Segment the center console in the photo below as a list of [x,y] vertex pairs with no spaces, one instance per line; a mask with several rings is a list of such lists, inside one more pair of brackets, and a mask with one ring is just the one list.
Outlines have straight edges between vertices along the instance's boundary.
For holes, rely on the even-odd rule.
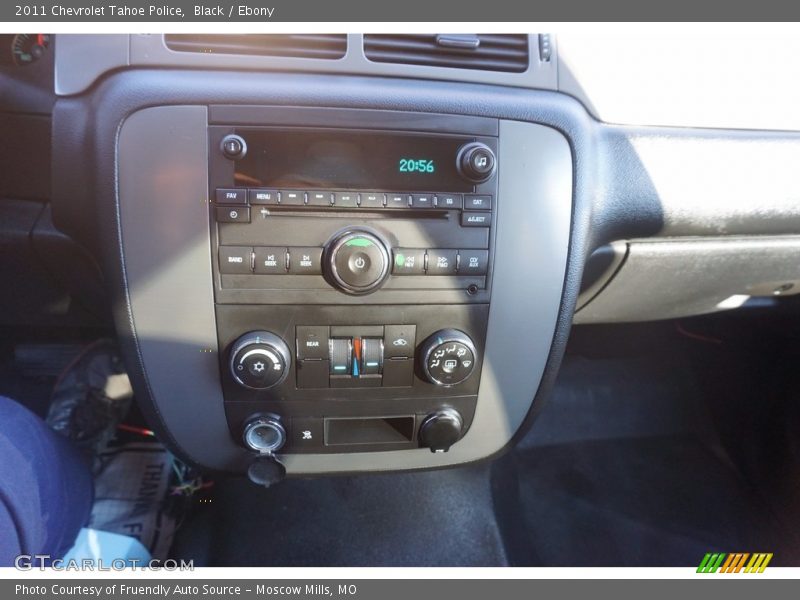
[[463,463],[493,455],[507,445],[530,411],[548,357],[563,288],[570,228],[572,167],[569,146],[561,133],[542,125],[484,117],[372,110],[223,105],[147,107],[128,116],[119,132],[118,216],[130,318],[149,391],[176,447],[198,465],[229,471],[243,471],[255,455],[278,456],[290,474],[429,468]]
[[477,401],[492,285],[494,230],[491,223],[498,208],[497,122],[465,118],[436,134],[407,128],[377,130],[337,127],[336,112],[319,111],[331,124],[325,127],[288,127],[265,116],[257,126],[214,125],[208,128],[210,229],[221,374],[226,416],[232,436],[254,451],[328,454],[387,451],[425,447],[444,453],[470,429]]

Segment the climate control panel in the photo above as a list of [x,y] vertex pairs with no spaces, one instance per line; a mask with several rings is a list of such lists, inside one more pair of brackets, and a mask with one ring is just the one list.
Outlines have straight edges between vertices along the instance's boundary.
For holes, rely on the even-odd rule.
[[[440,451],[467,433],[475,411],[488,312],[486,305],[406,306],[240,306],[218,306],[218,326],[222,357],[225,409],[232,435],[252,449],[262,440],[244,436],[245,429],[265,415],[282,426],[286,434],[279,453],[341,453],[427,447]],[[241,331],[256,322],[262,329]],[[453,327],[441,328],[442,322],[453,323]]]

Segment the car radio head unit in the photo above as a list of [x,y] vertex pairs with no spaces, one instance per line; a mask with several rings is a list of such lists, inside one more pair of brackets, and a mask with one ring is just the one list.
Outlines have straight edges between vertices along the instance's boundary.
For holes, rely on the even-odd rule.
[[341,453],[419,448],[446,449],[462,437],[471,425],[479,386],[491,288],[494,214],[497,208],[497,136],[453,131],[374,130],[270,124],[233,126],[218,123],[209,127],[209,202],[217,322],[225,409],[232,435],[257,452],[252,436],[264,434],[283,453]]

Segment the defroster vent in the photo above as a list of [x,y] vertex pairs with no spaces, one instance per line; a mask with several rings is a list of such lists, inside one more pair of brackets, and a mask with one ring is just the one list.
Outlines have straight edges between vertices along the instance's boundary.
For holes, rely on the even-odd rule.
[[306,34],[302,35],[264,34],[232,35],[210,34],[168,34],[164,37],[166,46],[173,51],[213,54],[286,57],[324,59],[340,59],[347,53],[347,36],[343,34]]
[[394,63],[490,71],[513,72],[524,72],[529,66],[529,36],[524,34],[431,34],[409,35],[369,34],[364,36],[364,50],[367,58],[373,62]]

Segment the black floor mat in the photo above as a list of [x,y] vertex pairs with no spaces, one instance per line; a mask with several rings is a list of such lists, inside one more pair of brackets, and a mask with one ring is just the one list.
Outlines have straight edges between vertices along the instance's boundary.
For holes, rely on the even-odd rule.
[[469,467],[431,472],[329,478],[310,480],[292,479],[268,490],[257,488],[244,479],[231,479],[217,482],[213,502],[184,525],[173,549],[175,557],[195,559],[196,563],[217,566],[492,566],[506,564],[505,551],[493,513],[488,464]]
[[518,533],[534,550],[534,564],[554,566],[696,566],[707,551],[775,551],[780,538],[775,522],[766,505],[741,478],[731,465],[697,439],[689,436],[666,437],[624,438],[540,447],[517,454],[515,460],[519,473],[520,504],[525,525]]

